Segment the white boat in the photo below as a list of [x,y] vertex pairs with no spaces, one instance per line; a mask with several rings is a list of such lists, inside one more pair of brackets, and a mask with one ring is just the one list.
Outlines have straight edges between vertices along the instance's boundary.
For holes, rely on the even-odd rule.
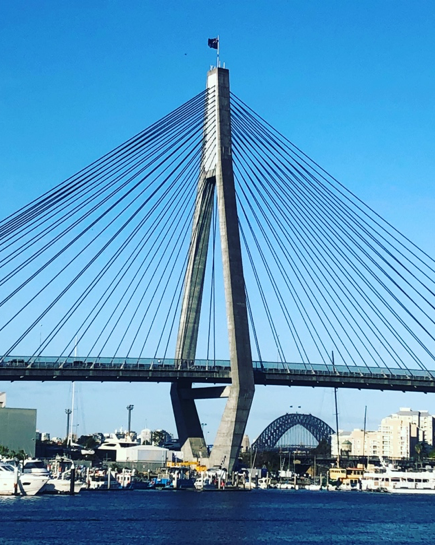
[[0,495],[22,495],[33,496],[40,492],[47,482],[49,477],[39,476],[41,475],[24,474],[20,473],[19,469],[11,464],[3,462],[0,462]]
[[[66,494],[70,493],[71,487],[71,481],[70,472],[68,471],[63,473],[60,477],[52,478],[48,479],[48,480],[42,492],[42,493],[53,494]],[[74,493],[77,494],[85,487],[85,483],[80,481],[74,481]]]
[[365,472],[361,480],[361,490],[368,491],[414,494],[435,494],[435,472],[432,470],[410,471],[403,471],[399,469],[389,468],[384,468],[382,471]]
[[213,490],[224,490],[226,485],[227,480],[227,476],[226,469],[221,468],[217,467],[213,467],[201,472],[200,471],[200,476],[195,480],[194,485],[195,489],[200,491]]
[[[71,485],[71,469],[61,472],[62,464],[72,464],[71,460],[66,459],[54,460],[53,469],[54,476],[41,460],[35,459],[26,460],[23,465],[22,477],[26,476],[26,480],[29,476],[38,477],[45,479],[45,486],[42,488],[41,493],[56,494],[63,494],[70,493]],[[86,485],[83,482],[76,480],[74,484],[74,493],[79,493],[81,489]]]
[[18,468],[12,466],[12,465],[2,462],[0,462],[0,495],[13,495],[19,493],[18,486],[18,482],[19,478],[18,473]]

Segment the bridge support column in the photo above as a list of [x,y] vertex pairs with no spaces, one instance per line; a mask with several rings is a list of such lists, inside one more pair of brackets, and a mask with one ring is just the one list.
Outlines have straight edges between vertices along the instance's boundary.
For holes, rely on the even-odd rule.
[[[190,361],[195,359],[202,299],[212,211],[214,202],[215,178],[203,174],[199,179],[187,268],[184,283],[184,290],[181,314],[175,355],[176,365],[186,361]],[[185,460],[193,460],[197,458],[208,458],[208,452],[194,399],[190,396],[183,395],[184,391],[192,388],[192,382],[176,382],[171,385],[171,397],[178,435]]]
[[[221,465],[231,472],[238,455],[245,430],[254,393],[254,382],[240,241],[232,161],[229,74],[227,69],[215,68],[208,73],[207,84],[210,97],[206,112],[202,174],[199,179],[188,265],[185,278],[183,301],[176,350],[176,361],[195,359],[212,209],[215,185],[216,186],[223,268],[232,381],[227,402],[210,457],[210,465]],[[207,451],[193,395],[186,395],[191,389],[191,383],[173,383],[171,390],[171,397],[180,441],[185,459],[203,457]]]
[[217,68],[209,72],[209,79],[215,80],[217,92],[217,149],[216,182],[223,269],[232,382],[227,402],[210,457],[210,465],[221,465],[231,472],[239,454],[254,394],[254,380],[246,300],[235,191],[232,159],[229,70]]

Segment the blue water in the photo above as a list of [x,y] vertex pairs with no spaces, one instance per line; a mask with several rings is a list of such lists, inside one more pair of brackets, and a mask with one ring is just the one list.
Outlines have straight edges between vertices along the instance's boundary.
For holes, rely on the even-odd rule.
[[271,491],[198,493],[193,491],[151,491],[87,492],[74,496],[8,497],[0,498],[0,545],[23,544],[119,544],[142,543],[161,544],[232,544],[239,543],[348,544],[393,543],[397,545],[432,543],[435,535],[435,496],[415,496],[343,492]]

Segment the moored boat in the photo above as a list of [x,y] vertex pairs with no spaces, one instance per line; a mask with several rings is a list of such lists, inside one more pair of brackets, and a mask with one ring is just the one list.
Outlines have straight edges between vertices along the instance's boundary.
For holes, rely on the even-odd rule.
[[33,496],[39,493],[48,481],[48,478],[40,475],[24,474],[19,471],[19,468],[9,463],[0,462],[0,495],[22,495]]
[[387,492],[409,494],[435,494],[435,472],[432,470],[408,471],[404,471],[392,468],[384,468],[380,471],[365,472],[361,480],[362,490],[364,491]]

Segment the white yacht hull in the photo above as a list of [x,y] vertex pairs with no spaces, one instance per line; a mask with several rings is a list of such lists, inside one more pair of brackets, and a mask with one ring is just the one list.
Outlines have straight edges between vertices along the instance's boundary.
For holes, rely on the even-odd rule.
[[[66,479],[61,479],[53,478],[48,480],[42,492],[42,493],[53,494],[65,494],[70,493],[71,481]],[[74,493],[79,493],[85,485],[81,482],[77,481],[74,484]]]
[[48,479],[47,477],[38,476],[26,474],[21,474],[19,480],[18,486],[19,490],[22,495],[33,496],[39,493],[47,483]]

